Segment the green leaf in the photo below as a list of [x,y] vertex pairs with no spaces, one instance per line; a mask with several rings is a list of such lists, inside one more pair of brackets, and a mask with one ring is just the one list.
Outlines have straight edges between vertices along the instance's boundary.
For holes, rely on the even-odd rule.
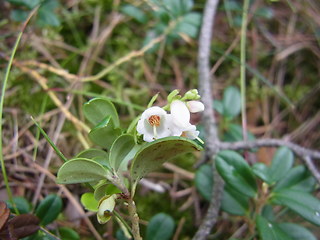
[[59,157],[65,162],[68,161],[67,159],[58,148],[54,143],[49,137],[46,133],[36,121],[31,117],[32,120],[42,134],[45,138],[47,141],[51,146]]
[[105,119],[98,125],[89,132],[89,138],[96,144],[104,148],[109,149],[118,136],[121,134],[121,129],[117,128],[115,128],[110,116],[109,116]]
[[213,174],[211,166],[208,164],[204,164],[206,165],[202,165],[196,172],[195,177],[195,183],[196,187],[199,192],[206,200],[210,201],[211,197],[213,182]]
[[165,137],[167,138],[162,138],[142,146],[133,159],[130,172],[131,172],[131,177],[133,184],[132,188],[134,193],[137,184],[140,179],[150,172],[158,168],[165,162],[172,158],[184,153],[191,152],[197,150],[197,151],[202,150],[202,147],[195,143],[195,142],[185,138],[179,137]]
[[257,226],[259,234],[261,238],[261,240],[285,240],[292,239],[275,223],[273,223],[268,221],[264,218],[262,216],[258,215],[256,221]]
[[248,210],[249,206],[248,201],[249,203],[249,198],[240,193],[236,191],[231,187],[227,185],[226,185],[224,189],[223,195],[222,197],[221,206],[222,210],[230,214],[241,216],[244,216]]
[[198,34],[201,23],[201,19],[202,17],[200,13],[197,13],[193,12],[185,15],[182,19],[177,25],[173,31],[177,32],[179,35],[179,33],[183,33],[193,38],[196,38]]
[[282,189],[287,188],[303,191],[310,192],[314,189],[316,181],[305,166],[301,165],[299,165],[289,170],[287,174],[281,179],[280,179],[276,185],[275,184],[274,190],[278,190]]
[[214,108],[214,110],[218,112],[219,114],[223,115],[223,105],[221,101],[219,100],[214,100],[213,104]]
[[93,157],[95,158],[91,159],[105,167],[111,172],[111,169],[108,157],[102,156],[104,157],[100,156],[96,156],[98,157]]
[[98,201],[102,198],[106,196],[107,195],[111,195],[119,193],[121,193],[121,190],[120,190],[115,186],[113,184],[109,184],[105,182],[102,182],[104,183],[98,185],[95,189],[94,194],[95,199]]
[[108,153],[103,150],[91,148],[92,149],[88,149],[84,150],[76,155],[76,158],[81,158],[92,159],[96,157],[101,157],[108,158]]
[[108,174],[108,171],[100,164],[92,160],[87,159],[83,158],[77,158],[68,161],[61,166],[58,172],[57,177],[57,183],[62,184],[67,184],[80,183],[96,181],[102,180],[107,178]]
[[137,21],[141,23],[147,23],[148,19],[145,13],[138,8],[132,5],[127,4],[122,7],[121,7],[120,11],[125,14],[131,17]]
[[113,104],[113,103],[106,99],[100,98],[95,98],[91,100],[84,104],[83,109],[85,117],[95,126],[99,124],[109,116],[111,116],[111,118],[115,127],[119,127],[119,120],[117,112]]
[[273,203],[285,206],[295,212],[308,221],[316,225],[320,226],[320,200],[316,198],[310,194],[303,191],[294,190],[288,189],[282,189],[278,191],[273,193],[274,194],[272,200]]
[[118,172],[121,172],[128,171],[129,162],[135,157],[136,153],[140,150],[141,146],[142,145],[135,145],[131,150],[126,156],[122,162],[121,163],[119,167]]
[[98,203],[99,203],[95,198],[93,193],[92,192],[89,192],[82,194],[81,198],[81,202],[84,207],[88,210],[90,211],[97,212],[98,210]]
[[276,218],[274,214],[272,205],[268,204],[266,206],[265,204],[262,210],[262,216],[268,220],[269,221],[274,221]]
[[110,165],[116,172],[118,169],[122,162],[125,158],[130,152],[135,145],[135,141],[132,135],[126,134],[119,136],[113,143],[111,147],[110,152],[109,159]]
[[46,225],[54,221],[62,210],[62,200],[59,196],[54,194],[51,194],[46,197],[46,198],[42,200],[36,209],[35,213],[37,217],[41,220],[40,223],[45,226]]
[[[31,210],[31,204],[26,198],[22,197],[15,197],[14,196],[13,201],[17,208],[20,214],[25,214],[30,212]],[[10,201],[6,201],[7,207],[12,211],[10,212],[14,212],[14,209],[11,204]]]
[[42,8],[48,11],[53,11],[59,6],[59,2],[56,0],[44,0],[40,8],[40,9]]
[[131,240],[125,236],[124,232],[120,229],[118,229],[116,233],[116,239],[119,240]]
[[[245,215],[248,208],[248,198],[238,192],[233,190],[230,186],[226,185],[224,189],[223,195],[221,203],[222,203],[221,207],[223,211],[234,215],[238,215],[242,216]],[[206,200],[210,201],[213,183],[213,174],[212,169],[210,165],[206,164],[201,166],[197,171],[195,177],[195,183],[197,189],[200,193]]]
[[32,9],[39,4],[40,4],[40,0],[6,0],[9,2],[15,5],[24,6],[31,10]]
[[66,240],[80,240],[80,237],[78,233],[74,230],[70,228],[66,227],[62,227],[58,229],[58,230],[60,234],[61,239]]
[[245,195],[253,198],[256,194],[257,189],[256,182],[250,167],[247,163],[242,157],[242,156],[237,153],[233,151],[221,151],[216,157],[215,161],[217,170],[221,176],[225,181],[228,184],[237,191]]
[[258,8],[255,12],[254,15],[257,16],[259,16],[266,19],[272,19],[274,15],[273,9],[269,7],[260,7],[262,8]]
[[52,26],[56,27],[60,26],[60,21],[56,14],[51,10],[48,10],[44,8],[40,8],[38,12],[38,17],[36,21],[36,22],[39,26],[43,27],[49,25],[47,26]]
[[273,183],[276,182],[285,176],[291,168],[293,164],[294,160],[294,156],[292,152],[289,148],[284,147],[280,147],[276,152],[274,156],[270,167],[268,172],[269,172],[270,179]]
[[270,185],[272,181],[271,180],[270,176],[269,175],[269,168],[263,163],[255,163],[252,168],[254,174]]
[[279,223],[278,225],[282,231],[286,233],[290,238],[292,240],[317,240],[317,239],[309,230],[302,226],[297,224],[289,223]]
[[163,213],[160,213],[154,216],[153,216],[149,223],[147,227],[146,236],[146,240],[167,240],[171,239],[172,236],[174,231],[175,226],[174,221],[171,216],[168,215]]
[[[228,127],[227,132],[224,134],[223,139],[225,141],[232,142],[239,141],[243,140],[243,133],[242,128],[240,125],[236,124],[229,124]],[[255,136],[251,133],[248,130],[247,132],[247,136],[249,141],[251,141],[255,140]]]
[[233,86],[229,86],[229,87],[225,89],[223,96],[223,101],[222,99],[223,107],[223,115],[232,119],[238,115],[240,115],[239,114],[241,110],[241,95],[239,89]]
[[18,22],[22,22],[26,20],[29,14],[29,12],[19,9],[13,9],[10,13],[10,18],[15,21]]

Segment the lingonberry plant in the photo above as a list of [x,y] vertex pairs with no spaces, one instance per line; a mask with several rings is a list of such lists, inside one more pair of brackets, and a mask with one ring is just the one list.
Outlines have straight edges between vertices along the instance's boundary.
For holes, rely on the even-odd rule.
[[[202,150],[203,141],[198,137],[199,131],[190,122],[190,114],[204,110],[203,104],[199,101],[200,97],[197,90],[193,89],[181,96],[177,89],[168,95],[168,104],[162,107],[156,106],[151,106],[157,97],[152,99],[147,109],[126,129],[121,128],[120,123],[116,109],[110,101],[100,98],[93,99],[85,104],[83,110],[87,119],[92,123],[93,127],[89,133],[89,137],[98,147],[84,150],[71,159],[66,161],[58,171],[57,182],[63,184],[86,183],[91,190],[81,196],[81,201],[86,209],[97,213],[98,222],[104,224],[114,216],[129,239],[131,235],[136,239],[141,239],[139,227],[139,219],[133,199],[138,181],[151,171],[156,169],[171,158],[183,153]],[[131,228],[116,210],[117,204],[125,204],[128,208],[131,224]]]

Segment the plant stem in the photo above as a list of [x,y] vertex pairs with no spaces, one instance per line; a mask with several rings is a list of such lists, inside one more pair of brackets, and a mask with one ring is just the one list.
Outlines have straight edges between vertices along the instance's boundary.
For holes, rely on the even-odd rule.
[[245,77],[246,71],[246,43],[247,23],[247,18],[249,6],[249,0],[244,0],[243,6],[242,21],[241,31],[241,35],[240,52],[241,50],[240,57],[240,75],[241,95],[241,109],[243,133],[243,138],[245,142],[247,139],[247,132],[246,128],[247,124],[246,113],[246,85],[245,87],[246,79],[246,75]]
[[132,232],[134,240],[142,240],[142,237],[140,235],[139,221],[139,217],[136,210],[136,206],[132,198],[131,197],[127,200],[129,213],[131,220],[132,228]]

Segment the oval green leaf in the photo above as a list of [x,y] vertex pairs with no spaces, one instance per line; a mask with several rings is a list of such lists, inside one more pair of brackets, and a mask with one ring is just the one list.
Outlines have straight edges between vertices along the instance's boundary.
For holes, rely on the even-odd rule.
[[[223,136],[223,140],[225,141],[232,142],[239,141],[243,140],[243,133],[242,126],[241,126],[237,124],[229,124],[227,130]],[[249,141],[251,141],[255,140],[255,137],[251,132],[247,131],[247,136]],[[255,152],[255,149],[250,150],[252,151]]]
[[213,182],[213,174],[211,166],[208,164],[204,164],[206,165],[202,165],[196,172],[195,177],[195,184],[197,189],[202,196],[208,201],[210,201],[211,197]]
[[44,226],[54,221],[62,210],[62,200],[59,196],[54,194],[51,194],[46,197],[46,198],[42,200],[36,209],[35,213],[37,217],[41,220],[40,223]]
[[83,109],[85,117],[95,126],[97,125],[107,117],[110,116],[113,122],[115,127],[119,127],[119,118],[116,110],[113,104],[113,103],[106,99],[100,98],[95,98],[91,100],[84,104]]
[[90,211],[97,212],[98,210],[98,203],[99,203],[95,198],[93,193],[92,192],[89,192],[82,194],[81,198],[81,202],[84,207],[88,210]]
[[282,231],[286,233],[290,238],[292,240],[317,240],[317,238],[306,228],[300,225],[291,223],[279,223],[278,225]]
[[101,122],[94,128],[89,132],[89,138],[96,144],[104,148],[109,149],[118,136],[121,134],[121,129],[117,128],[115,128],[110,116],[106,118]]
[[223,101],[222,99],[223,107],[223,115],[232,119],[233,118],[240,114],[241,108],[241,95],[239,89],[233,86],[230,86],[226,88],[223,95]]
[[95,199],[98,201],[101,201],[99,200],[107,195],[111,195],[119,193],[121,193],[121,190],[120,190],[115,186],[112,184],[108,184],[110,183],[103,182],[103,183],[98,185],[95,189],[94,194]]
[[270,222],[263,217],[259,215],[258,214],[256,221],[257,227],[261,240],[286,240],[291,239],[276,223]]
[[107,178],[108,174],[108,171],[100,164],[92,160],[83,158],[77,158],[68,161],[61,166],[58,172],[57,177],[57,183],[62,184],[67,184],[80,183],[96,181],[102,180]]
[[61,239],[68,240],[80,240],[80,237],[78,233],[74,230],[70,228],[66,227],[61,227],[60,229],[59,227],[59,232]]
[[[31,210],[31,204],[26,198],[22,197],[15,197],[14,196],[13,201],[17,208],[20,214],[25,214],[30,212]],[[14,208],[12,206],[10,201],[7,201],[6,203],[8,208],[12,211],[10,212],[14,212]]]
[[108,153],[103,150],[99,149],[91,148],[89,149],[87,149],[81,152],[76,155],[76,158],[81,158],[92,159],[96,157],[103,157],[108,158]]
[[270,180],[274,183],[284,177],[291,168],[292,166],[294,161],[294,157],[293,153],[289,148],[285,147],[280,147],[276,152],[273,158],[269,171]]
[[133,192],[138,181],[150,172],[158,168],[165,162],[181,154],[189,152],[202,150],[202,147],[197,144],[193,141],[185,138],[179,137],[168,137],[166,138],[162,138],[153,142],[145,144],[137,153],[134,158],[132,162],[131,169],[131,177],[133,184]]
[[221,206],[222,210],[230,214],[241,216],[244,216],[248,210],[249,206],[248,201],[249,203],[249,201],[248,197],[236,191],[231,187],[227,185],[226,185],[224,189],[223,195],[222,197]]
[[272,199],[273,203],[285,206],[295,212],[308,221],[316,225],[320,226],[320,200],[311,195],[311,194],[301,191],[289,189],[283,189],[276,192],[275,191]]
[[270,176],[269,175],[269,168],[263,163],[255,163],[252,168],[254,174],[270,185],[272,181],[271,180]]
[[233,151],[221,151],[216,157],[215,161],[216,163],[216,167],[219,173],[224,180],[229,185],[237,191],[247,196],[252,197],[256,195],[257,188],[256,181],[250,168],[246,161],[242,157],[242,156],[237,153]]
[[119,136],[114,142],[111,147],[110,152],[109,158],[110,166],[116,171],[117,171],[122,162],[132,149],[135,145],[135,142],[133,136],[128,134],[124,134],[124,135]]
[[175,226],[174,221],[171,216],[168,215],[163,213],[160,213],[152,217],[147,227],[146,240],[168,240],[172,237]]
[[287,174],[275,185],[274,190],[278,190],[282,189],[287,188],[303,191],[310,192],[314,189],[316,181],[312,175],[310,173],[305,166],[301,165],[299,165],[289,170]]
[[148,18],[144,12],[138,8],[132,5],[127,4],[122,7],[121,7],[120,11],[126,15],[130,16],[131,17],[137,21],[141,23],[146,23],[148,20]]

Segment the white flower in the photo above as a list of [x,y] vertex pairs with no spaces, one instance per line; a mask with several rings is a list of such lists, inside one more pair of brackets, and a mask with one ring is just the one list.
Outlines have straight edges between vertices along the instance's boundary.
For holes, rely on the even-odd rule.
[[171,103],[170,107],[172,122],[177,128],[185,129],[186,128],[190,125],[190,113],[185,103],[179,100],[176,100]]
[[[171,121],[170,129],[171,131],[173,136],[179,136],[188,138],[194,140],[192,139],[197,139],[201,142],[203,141],[198,139],[199,131],[196,130],[196,126],[191,124],[190,121],[190,113],[188,108],[186,104],[179,100],[177,100],[172,102],[170,106],[171,112],[170,116],[169,114],[169,118]],[[200,111],[202,107],[200,102],[196,101],[190,101],[193,102],[197,102],[194,104],[198,106],[196,106],[196,110]]]
[[187,102],[186,103],[187,107],[191,113],[195,113],[204,111],[204,104],[202,102],[198,101],[189,101]]
[[[196,127],[190,123],[190,113],[185,103],[179,100],[176,100],[171,103],[170,107],[171,113],[169,116],[171,119],[171,125],[170,129],[172,133],[173,136],[181,136],[193,139],[197,137],[199,135],[195,133]],[[193,135],[194,134],[197,136],[193,137]]]
[[166,111],[159,107],[151,107],[144,111],[141,116],[140,120],[138,121],[137,128],[138,133],[143,134],[143,140],[147,142],[150,142],[156,139],[170,136],[171,135],[171,131],[169,130],[170,124],[170,119],[167,114]]
[[196,126],[195,125],[191,125],[190,123],[190,126],[182,132],[181,136],[187,138],[192,139],[190,140],[198,139],[199,134],[200,132],[196,130]]

